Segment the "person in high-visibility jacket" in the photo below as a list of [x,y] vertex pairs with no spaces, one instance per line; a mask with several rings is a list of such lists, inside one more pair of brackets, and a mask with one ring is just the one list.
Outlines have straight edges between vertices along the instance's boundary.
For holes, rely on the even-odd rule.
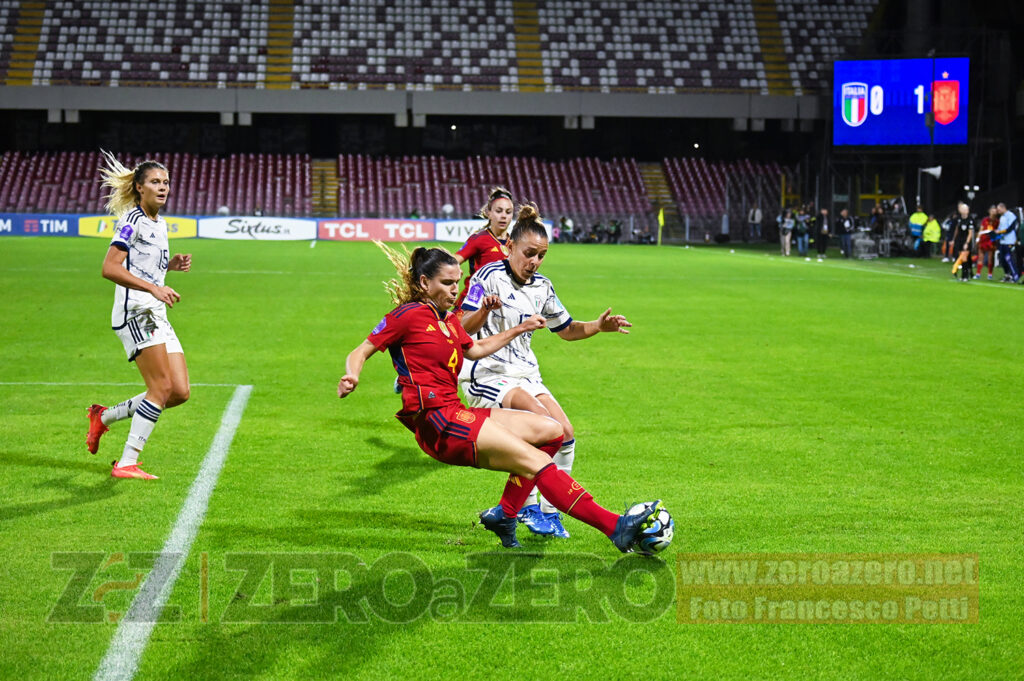
[[908,220],[911,234],[914,238],[913,248],[914,252],[920,254],[922,251],[922,237],[924,226],[928,222],[928,217],[919,204],[916,209],[915,213],[911,214]]
[[941,234],[941,227],[934,214],[929,214],[923,229],[922,237],[924,253],[923,257],[928,258],[931,256],[932,244],[938,244]]

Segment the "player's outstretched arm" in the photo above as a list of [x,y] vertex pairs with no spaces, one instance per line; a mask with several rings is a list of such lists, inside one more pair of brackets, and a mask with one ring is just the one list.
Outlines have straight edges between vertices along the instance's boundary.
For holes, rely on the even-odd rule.
[[574,321],[556,333],[565,340],[572,341],[588,338],[602,332],[616,332],[626,334],[630,333],[628,329],[633,325],[622,315],[611,315],[611,308],[607,308],[596,320],[585,322]]
[[367,359],[377,351],[376,347],[368,341],[364,341],[351,352],[350,352],[346,359],[345,375],[340,380],[338,386],[338,394],[339,398],[343,398],[355,390],[358,384],[361,371]]
[[102,265],[102,276],[116,284],[135,290],[147,292],[170,307],[181,299],[180,295],[172,288],[165,286],[157,286],[130,273],[123,265],[128,253],[112,245],[108,250]]
[[480,359],[489,355],[504,347],[515,338],[522,334],[546,327],[546,319],[540,315],[533,315],[515,327],[475,342],[473,346],[466,350],[464,355],[467,359],[474,360]]
[[502,304],[499,296],[495,295],[487,295],[481,301],[480,306],[477,310],[465,312],[461,320],[462,325],[468,334],[472,335],[479,331],[485,323],[489,312],[501,308]]

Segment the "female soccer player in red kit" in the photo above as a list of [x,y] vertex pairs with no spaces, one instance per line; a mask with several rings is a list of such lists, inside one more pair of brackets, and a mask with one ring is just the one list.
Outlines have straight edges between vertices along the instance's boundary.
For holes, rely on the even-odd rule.
[[458,398],[457,381],[463,358],[480,359],[500,349],[521,334],[544,328],[544,318],[536,314],[510,329],[474,342],[450,310],[455,302],[461,273],[457,260],[444,249],[417,247],[408,258],[380,243],[399,272],[400,280],[387,283],[396,306],[346,358],[346,371],[337,388],[342,399],[356,389],[365,361],[378,351],[389,350],[402,390],[402,409],[395,415],[413,434],[424,452],[444,463],[502,471],[510,474],[499,505],[480,513],[481,523],[500,538],[504,547],[520,546],[516,537],[517,513],[535,485],[556,508],[604,532],[621,552],[629,552],[647,519],[661,507],[660,501],[645,503],[638,512],[619,516],[598,505],[580,485],[550,460],[562,442],[562,428],[556,420],[524,411],[465,407]]
[[488,220],[484,228],[473,234],[454,255],[459,264],[468,261],[470,265],[465,284],[453,308],[459,315],[460,306],[467,293],[469,280],[478,269],[489,263],[505,259],[508,255],[507,243],[508,237],[508,230],[514,219],[514,205],[512,195],[509,191],[501,187],[494,187],[489,194],[487,204],[481,208],[480,214]]

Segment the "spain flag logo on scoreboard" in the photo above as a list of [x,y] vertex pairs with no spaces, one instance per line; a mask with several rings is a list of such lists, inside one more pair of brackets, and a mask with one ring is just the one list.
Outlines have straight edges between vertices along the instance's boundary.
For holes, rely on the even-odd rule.
[[[933,82],[933,107],[936,124],[947,125],[953,122],[959,115],[959,98],[960,83],[956,80],[939,80]],[[948,76],[948,72],[942,75]]]
[[842,100],[842,118],[847,125],[857,127],[864,123],[867,117],[868,87],[866,83],[858,82],[843,83],[841,92]]

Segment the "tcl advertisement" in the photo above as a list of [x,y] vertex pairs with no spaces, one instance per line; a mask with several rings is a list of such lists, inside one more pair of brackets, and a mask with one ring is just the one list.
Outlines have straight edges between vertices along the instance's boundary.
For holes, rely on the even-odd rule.
[[318,221],[318,238],[322,240],[347,241],[361,241],[378,240],[387,242],[410,241],[430,241],[435,239],[434,221],[372,219],[333,219]]

